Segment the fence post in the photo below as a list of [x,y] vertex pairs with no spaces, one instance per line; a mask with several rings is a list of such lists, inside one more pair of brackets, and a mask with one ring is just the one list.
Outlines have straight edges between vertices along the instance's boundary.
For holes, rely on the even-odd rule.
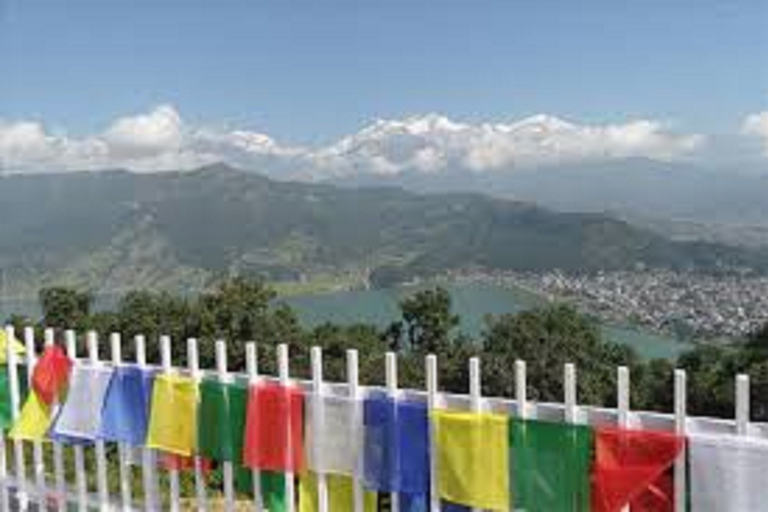
[[[10,510],[10,494],[8,476],[8,460],[6,446],[6,436],[4,431],[0,430],[0,508],[4,511]],[[8,369],[10,365],[8,363],[11,352],[13,348],[12,344],[9,339],[6,345],[6,365]],[[7,369],[6,377],[10,385],[10,371]]]
[[736,430],[738,435],[748,435],[750,419],[750,383],[749,376],[744,374],[739,374],[736,378]]
[[[233,475],[233,465],[231,461],[226,461],[222,463],[223,470],[225,509],[228,512],[234,511],[235,499],[234,494]],[[226,383],[229,381],[227,365],[227,358],[226,343],[222,340],[217,340],[215,347],[215,351],[218,380],[222,383]]]
[[515,360],[515,386],[516,400],[518,408],[518,414],[519,418],[524,419],[528,418],[527,393],[527,371],[526,362],[521,360]]
[[[630,382],[629,369],[623,365],[617,368],[617,406],[618,426],[622,428],[627,428],[629,425],[630,389]],[[622,512],[629,512],[631,507],[627,506],[622,509]]]
[[[288,345],[280,344],[277,348],[278,366],[280,384],[287,387],[291,385],[290,378],[289,352]],[[286,472],[285,477],[286,500],[287,512],[295,512],[295,484],[293,472]],[[289,435],[288,455],[292,460],[294,447],[290,445],[290,440],[292,436]],[[290,421],[289,426],[290,429]]]
[[[208,506],[207,502],[206,483],[202,465],[202,459],[198,454],[194,454],[193,459],[197,508],[201,512],[207,510]],[[191,378],[199,383],[201,375],[199,365],[199,355],[197,339],[190,337],[187,341],[187,360]],[[198,428],[195,424],[194,428]]]
[[[67,490],[65,477],[63,445],[61,443],[54,441],[53,446],[54,468],[55,473],[56,493],[57,507],[59,512],[65,512],[67,507]],[[44,344],[46,348],[54,345],[54,330],[51,328],[46,328],[44,332]]]
[[[82,512],[86,512],[88,505],[88,494],[85,465],[84,456],[84,446],[77,444],[73,448],[75,461],[76,483],[78,505],[78,509]],[[75,362],[77,358],[77,348],[75,332],[68,329],[65,333],[66,350],[70,359]]]
[[[144,503],[146,512],[153,512],[157,510],[156,501],[156,491],[155,460],[153,451],[145,447],[141,447],[142,465],[142,476],[144,495]],[[134,339],[135,347],[135,353],[137,366],[143,371],[147,371],[146,354],[146,341],[144,335],[136,335]]]
[[[248,342],[246,345],[246,367],[249,378],[249,400],[250,398],[250,387],[258,385],[258,366],[256,346],[255,342]],[[261,488],[260,472],[257,468],[252,470],[253,493],[255,508],[256,512],[263,512],[264,509]]]
[[[174,512],[178,512],[179,508],[180,493],[179,480],[179,473],[176,467],[172,467],[168,470],[170,486],[169,509]],[[171,338],[166,335],[160,336],[161,360],[162,370],[164,374],[171,374],[175,372],[172,366]]]
[[[385,375],[387,391],[389,396],[393,401],[396,412],[398,394],[398,378],[397,355],[395,352],[387,352],[385,358]],[[400,510],[399,496],[398,492],[390,492],[391,508],[391,512],[399,512]]]
[[[472,357],[469,361],[469,379],[470,407],[472,412],[478,414],[483,413],[484,405],[482,395],[480,365],[480,359],[477,357]],[[472,512],[482,512],[477,508],[472,508]]]
[[[674,372],[674,394],[675,430],[677,435],[684,436],[686,432],[687,396],[687,391],[686,374],[685,370],[677,369]],[[682,452],[675,462],[674,472],[675,492],[675,510],[685,511],[687,505],[686,486],[686,463],[685,465],[687,445],[684,445]]]
[[[11,410],[11,415],[14,423],[18,417],[20,406],[20,394],[18,374],[18,363],[16,351],[12,340],[16,340],[14,327],[10,325],[6,327],[7,350],[7,362],[9,387]],[[28,509],[29,499],[27,488],[24,448],[23,442],[19,440],[14,440],[15,470],[16,474],[17,496],[19,510],[25,511]]]
[[434,422],[431,417],[433,411],[437,409],[438,403],[438,378],[437,357],[433,354],[429,354],[425,360],[426,385],[427,389],[428,407],[430,415],[430,423],[429,427],[430,435],[430,471],[431,475],[430,482],[430,512],[440,512],[441,508],[439,491],[438,476],[438,461],[436,453],[436,434]]
[[[33,469],[35,480],[37,503],[41,506],[46,506],[46,501],[47,493],[42,443],[38,441],[33,443]],[[34,334],[34,329],[31,327],[25,327],[24,332],[26,357],[27,377],[27,385],[31,384],[33,371],[36,364],[36,356]]]
[[[121,503],[123,512],[129,512],[131,509],[131,500],[132,502],[130,481],[132,474],[128,454],[129,446],[121,441],[118,445],[118,465],[120,485]],[[110,347],[112,364],[115,372],[122,364],[121,334],[114,332],[110,334]]]
[[[312,406],[312,427],[315,433],[312,439],[312,445],[308,448],[313,450],[312,457],[316,463],[318,460],[318,452],[317,448],[318,444],[316,438],[317,433],[322,431],[321,423],[324,419],[323,410],[324,406],[323,397],[323,370],[322,349],[315,345],[311,350],[311,362],[313,387]],[[317,508],[318,512],[328,512],[328,492],[326,474],[320,470],[316,475],[317,479]]]
[[[97,477],[97,488],[99,505],[100,511],[106,511],[110,508],[109,501],[109,493],[107,479],[107,463],[105,445],[103,440],[96,440],[95,445],[95,450]],[[93,331],[90,331],[86,334],[89,363],[94,367],[100,366],[98,340],[97,334]]]
[[[358,350],[351,349],[346,351],[348,388],[349,396],[352,400],[353,414],[354,421],[360,424],[360,414],[361,410],[360,403]],[[359,472],[356,471],[353,478],[353,502],[355,512],[364,512],[364,494]],[[358,460],[360,460],[361,450],[358,450]],[[358,444],[360,440],[349,440]],[[359,470],[360,464],[357,464],[357,469]]]
[[574,363],[566,363],[564,366],[564,418],[567,423],[577,423],[577,392],[576,369]]

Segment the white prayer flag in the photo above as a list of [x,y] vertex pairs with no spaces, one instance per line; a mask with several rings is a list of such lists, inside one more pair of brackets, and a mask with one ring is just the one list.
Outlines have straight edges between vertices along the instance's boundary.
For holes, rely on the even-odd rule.
[[768,485],[768,440],[752,438],[746,436],[691,434],[689,438],[691,502],[692,512],[765,512],[768,508],[766,489]]
[[317,398],[310,396],[307,401],[305,421],[307,465],[310,470],[317,473],[353,476],[358,472],[362,443],[362,417],[361,412],[362,402],[345,397],[323,396],[318,403]]
[[78,363],[73,366],[69,382],[69,386],[65,401],[55,422],[52,431],[53,437],[71,438],[73,440],[93,441],[97,439],[100,433],[102,406],[112,375],[112,369],[105,367],[82,363]]

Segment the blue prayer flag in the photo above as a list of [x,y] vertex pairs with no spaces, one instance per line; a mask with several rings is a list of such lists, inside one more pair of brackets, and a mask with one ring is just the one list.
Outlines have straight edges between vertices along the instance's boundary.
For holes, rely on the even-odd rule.
[[102,411],[102,439],[109,441],[126,443],[134,446],[143,445],[146,435],[154,372],[134,366],[122,366],[116,368],[109,386]]

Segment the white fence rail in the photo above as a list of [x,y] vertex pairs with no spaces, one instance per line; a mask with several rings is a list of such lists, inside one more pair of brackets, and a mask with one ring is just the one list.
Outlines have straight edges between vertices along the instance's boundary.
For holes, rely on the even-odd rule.
[[[354,350],[347,351],[347,383],[324,382],[322,350],[315,346],[311,351],[311,381],[292,381],[302,387],[308,400],[320,405],[325,394],[363,398],[370,391],[385,392],[390,395],[425,402],[430,410],[440,408],[504,413],[511,416],[590,425],[613,425],[648,428],[684,434],[689,432],[739,435],[768,440],[768,424],[750,422],[748,375],[736,375],[735,418],[730,420],[686,416],[686,373],[679,369],[674,374],[674,414],[631,411],[629,370],[624,366],[617,369],[617,407],[612,409],[577,404],[577,369],[571,363],[564,366],[563,403],[529,402],[526,396],[526,363],[518,360],[514,367],[516,389],[515,400],[481,396],[481,366],[478,358],[469,359],[468,394],[440,393],[438,379],[438,357],[432,354],[425,359],[425,390],[398,389],[396,353],[387,353],[385,361],[386,388],[366,386],[358,381],[358,353]],[[113,447],[99,441],[92,446],[52,444],[48,451],[41,443],[9,442],[0,432],[0,510],[54,509],[61,510],[161,510],[166,495],[169,510],[179,510],[183,499],[192,500],[195,510],[207,510],[211,505],[200,459],[195,459],[195,488],[191,496],[182,496],[178,471],[169,469],[167,479],[161,479],[156,454],[145,447],[136,458],[131,447],[124,445]],[[147,363],[145,337],[137,336],[133,341],[136,355],[135,362],[141,367],[183,372],[197,379],[211,377],[226,380],[239,376],[253,384],[262,379],[289,383],[289,346],[280,344],[277,351],[278,376],[259,375],[255,342],[246,343],[246,374],[231,373],[227,365],[227,344],[223,341],[216,342],[216,369],[199,368],[197,340],[187,339],[187,368],[173,368],[171,357],[171,339],[165,335],[159,339],[161,360],[160,366]],[[69,357],[97,364],[118,366],[122,364],[123,341],[118,333],[110,336],[110,359],[101,360],[96,332],[86,333],[86,353],[79,352],[74,331],[65,331],[65,344]],[[20,404],[19,366],[24,364],[30,379],[36,363],[34,331],[28,327],[23,333],[26,354],[22,361],[8,343],[7,357],[13,418],[18,416]],[[224,510],[235,510],[236,497],[232,463],[223,465],[223,490],[219,491]],[[686,466],[682,454],[675,466],[675,491],[678,510],[685,510]],[[434,455],[430,455],[432,470],[430,512],[440,511]],[[324,475],[318,475],[318,512],[328,512],[328,491]],[[253,470],[253,493],[250,510],[265,511],[261,497],[258,471]],[[364,512],[361,477],[354,478],[355,512]],[[136,459],[140,460],[142,499],[132,486]],[[74,482],[65,480],[65,460],[74,460]],[[294,497],[294,478],[285,478],[287,497]],[[43,342],[47,347],[54,343],[54,332],[47,328]],[[116,492],[110,492],[109,474],[117,476]],[[398,512],[397,494],[392,494],[391,510]],[[13,327],[6,327],[7,340],[15,339]],[[294,499],[288,499],[288,511],[294,512]],[[87,469],[94,472],[96,478],[89,482]],[[161,491],[161,480],[167,481],[168,490]],[[13,464],[9,460],[8,446],[12,446]]]

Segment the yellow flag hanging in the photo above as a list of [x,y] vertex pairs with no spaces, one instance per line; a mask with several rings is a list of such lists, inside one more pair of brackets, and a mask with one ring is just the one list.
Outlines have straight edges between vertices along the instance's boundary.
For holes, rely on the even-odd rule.
[[36,393],[32,392],[28,396],[18,418],[9,433],[9,437],[16,440],[39,441],[43,441],[47,433],[53,420],[51,412],[50,406],[41,401]]
[[[328,474],[326,478],[328,490],[328,510],[335,512],[355,512],[353,482],[351,478],[346,476]],[[307,471],[301,475],[300,481],[299,512],[318,512],[318,505],[317,478],[314,473]],[[375,492],[364,491],[364,512],[373,512],[377,511],[377,496]]]
[[[0,328],[0,364],[7,364],[8,338],[5,332]],[[25,354],[25,346],[16,339],[14,338],[11,342],[13,349],[17,355]]]
[[159,375],[154,381],[151,404],[151,409],[146,441],[146,447],[184,456],[189,456],[193,454],[196,444],[196,434],[198,395],[197,384],[192,378],[173,375]]
[[510,510],[508,418],[500,415],[442,411],[434,411],[433,418],[436,436],[436,447],[438,462],[438,480],[440,497],[445,500],[470,507],[496,511],[506,511]]

